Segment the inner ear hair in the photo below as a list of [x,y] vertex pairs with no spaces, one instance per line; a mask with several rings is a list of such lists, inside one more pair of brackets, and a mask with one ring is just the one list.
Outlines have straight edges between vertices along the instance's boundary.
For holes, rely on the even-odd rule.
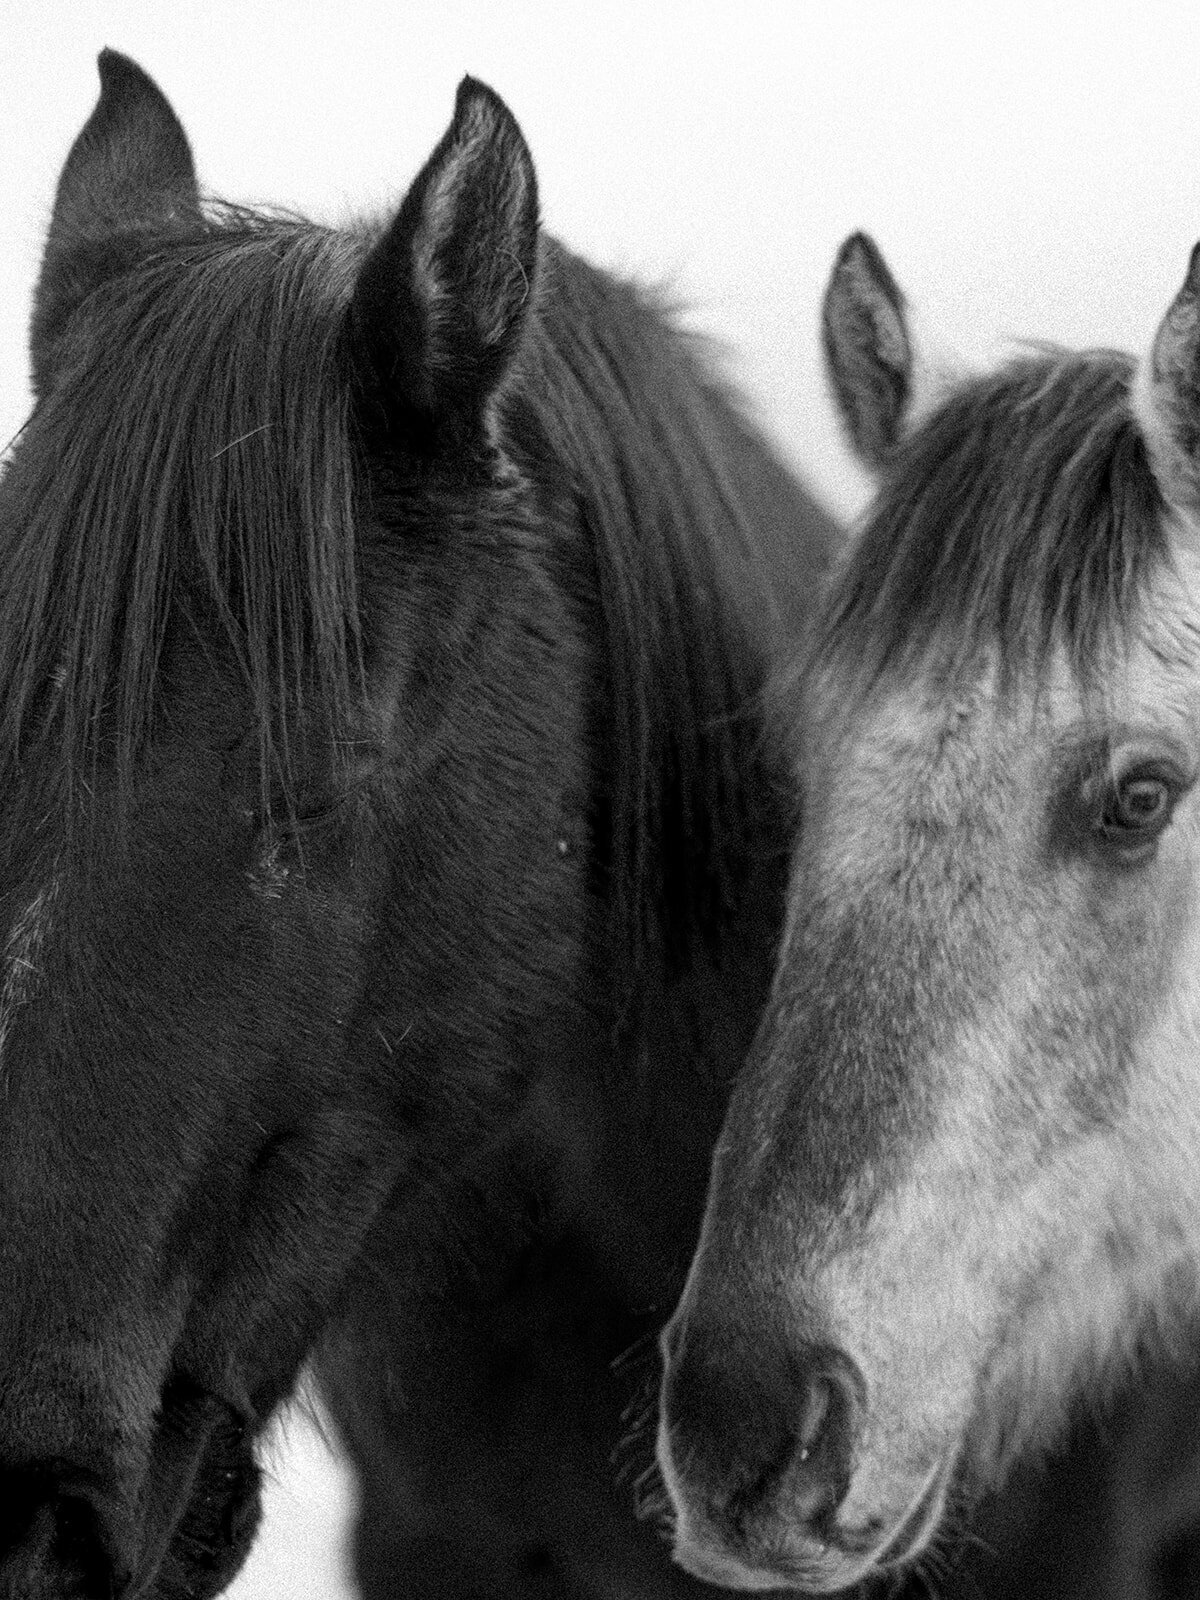
[[1147,443],[1158,487],[1167,502],[1194,515],[1200,512],[1200,243],[1194,246],[1183,283],[1160,323],[1149,351],[1139,363],[1131,389],[1130,404],[1135,419]]
[[823,338],[827,367],[837,406],[854,448],[868,468],[877,471],[885,465],[902,436],[911,399],[912,353],[907,327],[905,301],[879,249],[868,235],[858,232],[845,241],[836,259],[823,306]]

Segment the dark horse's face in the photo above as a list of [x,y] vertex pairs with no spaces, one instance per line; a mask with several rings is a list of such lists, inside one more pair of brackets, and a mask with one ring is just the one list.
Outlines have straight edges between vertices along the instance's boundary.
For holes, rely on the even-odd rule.
[[561,623],[535,561],[521,486],[491,444],[490,409],[518,343],[538,267],[535,182],[520,132],[490,90],[465,82],[452,125],[383,234],[350,236],[199,204],[187,141],[161,94],[130,61],[105,53],[102,97],[64,168],[36,302],[33,352],[38,404],[0,484],[0,1502],[0,1593],[28,1600],[215,1594],[244,1558],[258,1516],[254,1439],[293,1381],[387,1203],[434,1180],[454,1149],[516,1097],[528,1034],[554,1035],[556,1002],[538,997],[539,977],[571,991],[576,861],[562,849],[564,794],[574,793],[573,683],[556,650]]
[[666,1333],[660,1459],[676,1510],[677,1558],[692,1571],[747,1588],[837,1589],[917,1556],[938,1527],[952,1489],[1002,1469],[1014,1449],[1054,1423],[1080,1378],[1128,1348],[1143,1310],[1194,1295],[1200,1165],[1200,927],[1196,890],[1200,827],[1200,464],[1196,456],[1200,271],[1194,266],[1142,370],[1113,353],[1037,355],[928,399],[917,393],[902,300],[873,244],[858,236],[843,249],[827,300],[826,336],[835,388],[857,447],[880,474],[879,500],[830,600],[822,643],[784,696],[804,806],[775,990],[719,1140],[703,1236],[682,1302]]
[[16,795],[4,795],[0,911],[6,931],[0,975],[0,1142],[0,1532],[19,1595],[107,1594],[109,1579],[160,1572],[158,1593],[206,1593],[219,1588],[243,1555],[258,1517],[253,1434],[288,1387],[344,1263],[335,1252],[356,1245],[392,1163],[381,1140],[385,1108],[359,1035],[370,933],[368,874],[380,866],[370,831],[342,821],[304,836],[302,867],[295,842],[263,832],[213,715],[208,743],[191,729],[156,749],[153,772],[138,778],[126,831],[112,816],[111,780],[98,773],[84,839],[63,839],[52,776],[33,758]]

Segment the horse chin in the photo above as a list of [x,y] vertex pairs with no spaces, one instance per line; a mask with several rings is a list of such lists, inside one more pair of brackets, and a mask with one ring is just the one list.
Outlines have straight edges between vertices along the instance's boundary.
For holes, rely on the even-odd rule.
[[171,1398],[164,1406],[149,1470],[141,1562],[135,1579],[126,1592],[126,1600],[209,1600],[227,1587],[246,1560],[261,1517],[261,1474],[254,1455],[252,1432],[228,1404],[209,1394],[195,1393]]
[[686,1530],[686,1518],[678,1525],[674,1560],[692,1575],[707,1582],[745,1591],[796,1590],[814,1595],[844,1591],[873,1576],[892,1573],[916,1560],[931,1542],[944,1516],[955,1464],[949,1456],[932,1467],[904,1510],[888,1523],[874,1517],[860,1525],[837,1516],[828,1522],[818,1538],[810,1529],[798,1534],[785,1527],[759,1529],[753,1545],[735,1554],[693,1536]]

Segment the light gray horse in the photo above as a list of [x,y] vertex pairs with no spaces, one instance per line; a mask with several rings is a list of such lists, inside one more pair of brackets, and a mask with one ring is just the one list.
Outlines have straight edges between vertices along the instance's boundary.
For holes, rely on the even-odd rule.
[[790,915],[771,1001],[724,1125],[701,1243],[680,1305],[668,1329],[659,1458],[674,1509],[676,1558],[690,1571],[732,1586],[833,1591],[926,1548],[958,1486],[1001,1473],[1017,1447],[1051,1430],[1083,1379],[1129,1349],[1144,1321],[1193,1304],[1200,1229],[1200,521],[1200,248],[1143,364],[1111,352],[1036,351],[933,396],[923,394],[901,294],[874,244],[860,234],[842,248],[825,305],[826,346],[833,385],[854,445],[879,478],[877,503],[830,599],[821,640],[784,692],[804,821],[792,869]]

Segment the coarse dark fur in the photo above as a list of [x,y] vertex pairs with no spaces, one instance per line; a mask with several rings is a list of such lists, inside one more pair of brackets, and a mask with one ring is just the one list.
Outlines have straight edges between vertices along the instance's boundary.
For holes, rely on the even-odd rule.
[[63,170],[34,311],[36,404],[0,484],[0,1475],[0,1596],[183,1598],[219,1593],[246,1557],[258,1513],[253,1443],[309,1358],[363,1482],[357,1570],[368,1597],[697,1593],[632,1507],[649,1437],[612,1459],[655,1366],[649,1340],[682,1285],[724,1096],[765,996],[783,904],[790,812],[763,729],[762,689],[783,639],[802,632],[833,533],[656,305],[538,235],[534,171],[515,123],[490,90],[465,81],[449,131],[386,226],[347,234],[200,201],[183,130],[140,68],[106,52],[101,100]]

